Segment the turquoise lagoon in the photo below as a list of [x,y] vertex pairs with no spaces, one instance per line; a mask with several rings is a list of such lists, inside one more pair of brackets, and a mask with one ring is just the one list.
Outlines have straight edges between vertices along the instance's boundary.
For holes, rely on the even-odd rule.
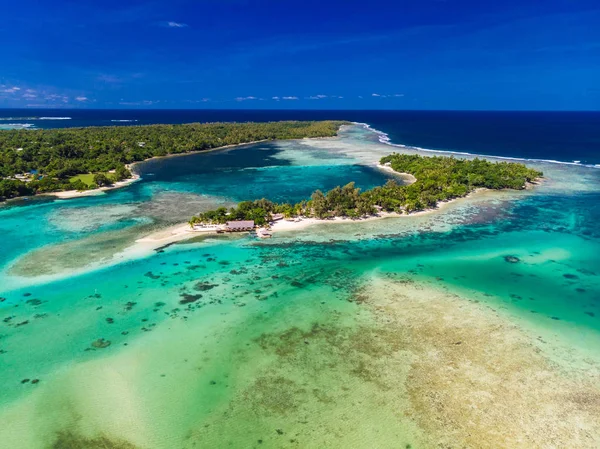
[[398,313],[408,320],[413,295],[425,304],[441,292],[512,326],[558,372],[597,377],[600,348],[600,171],[594,168],[535,162],[547,175],[543,183],[531,191],[487,193],[460,200],[428,214],[363,222],[329,223],[278,234],[267,242],[248,236],[202,237],[161,248],[139,248],[135,241],[155,230],[186,221],[194,212],[251,198],[298,201],[317,188],[325,190],[352,181],[363,189],[382,184],[391,176],[376,169],[376,160],[396,149],[379,142],[375,133],[358,126],[344,128],[338,138],[259,144],[214,152],[152,160],[137,166],[142,181],[101,195],[67,200],[40,198],[12,202],[0,208],[1,251],[0,256],[0,446],[13,448],[80,447],[140,448],[213,447],[431,447],[439,423],[411,397],[412,346],[399,347],[382,315],[381,283],[393,282]]

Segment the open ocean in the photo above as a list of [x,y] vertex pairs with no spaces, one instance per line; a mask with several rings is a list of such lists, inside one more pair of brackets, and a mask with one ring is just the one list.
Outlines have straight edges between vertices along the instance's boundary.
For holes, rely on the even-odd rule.
[[467,111],[376,111],[242,110],[154,110],[18,109],[0,109],[0,128],[11,126],[42,128],[153,124],[160,123],[172,124],[197,122],[236,121],[316,120],[337,119],[365,123],[385,133],[392,143],[434,150],[446,150],[475,154],[581,163],[593,165],[600,164],[600,112],[489,112]]
[[[13,126],[17,117],[71,117],[63,120],[21,120],[37,127],[226,121],[338,118],[369,124],[344,127],[336,138],[265,142],[217,151],[150,160],[134,166],[142,179],[125,187],[92,196],[61,200],[48,196],[8,201],[0,206],[0,448],[27,449],[371,448],[418,449],[446,447],[495,448],[600,447],[600,170],[583,164],[600,164],[599,113],[534,113],[299,111],[26,111],[1,111]],[[482,192],[429,213],[376,220],[325,223],[259,240],[252,235],[202,236],[168,245],[169,229],[203,210],[248,199],[301,200],[317,188],[326,189],[353,181],[363,189],[383,184],[392,176],[376,167],[377,160],[393,151],[431,155],[417,148],[391,147],[385,138],[398,145],[536,159],[526,163],[544,172],[545,181],[528,191]]]

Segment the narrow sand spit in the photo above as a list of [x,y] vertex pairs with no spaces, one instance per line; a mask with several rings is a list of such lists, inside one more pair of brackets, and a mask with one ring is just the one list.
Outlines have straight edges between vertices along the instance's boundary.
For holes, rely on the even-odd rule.
[[377,164],[377,168],[383,171],[390,173],[399,177],[404,180],[406,184],[411,184],[417,181],[417,178],[411,174],[407,173],[396,172],[392,167],[387,165]]

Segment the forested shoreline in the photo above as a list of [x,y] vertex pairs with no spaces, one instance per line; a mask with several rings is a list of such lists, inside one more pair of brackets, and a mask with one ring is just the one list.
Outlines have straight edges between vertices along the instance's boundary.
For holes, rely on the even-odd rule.
[[[70,128],[39,130],[0,130],[0,200],[39,193],[69,190],[87,190],[132,177],[126,165],[155,157],[209,150],[227,146],[266,140],[278,140],[323,137],[334,137],[343,121],[282,121],[261,123],[222,123],[102,127]],[[81,175],[89,175],[91,179],[90,183],[83,182]]]
[[380,164],[390,166],[395,172],[413,175],[417,179],[413,184],[401,185],[392,180],[381,186],[362,192],[351,182],[343,187],[339,186],[325,193],[318,190],[313,193],[310,199],[295,204],[287,203],[275,203],[266,199],[241,202],[235,207],[228,210],[223,207],[194,216],[190,221],[191,226],[198,223],[220,224],[234,220],[253,220],[258,226],[263,225],[270,221],[273,214],[282,214],[287,218],[303,216],[324,219],[335,217],[359,218],[376,214],[380,210],[388,212],[408,213],[435,208],[439,202],[464,197],[478,188],[484,188],[496,190],[507,189],[521,190],[543,176],[542,172],[527,167],[523,164],[511,162],[492,162],[477,158],[470,160],[444,156],[424,156],[393,153],[380,159]]

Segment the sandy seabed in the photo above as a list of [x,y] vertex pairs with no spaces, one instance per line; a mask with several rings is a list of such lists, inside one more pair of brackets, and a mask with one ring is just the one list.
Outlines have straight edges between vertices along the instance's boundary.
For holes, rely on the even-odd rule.
[[[584,371],[548,359],[538,339],[474,297],[460,297],[452,291],[391,273],[372,272],[346,301],[318,305],[328,290],[297,292],[290,296],[284,309],[257,304],[239,313],[223,316],[217,309],[162,328],[103,358],[65,368],[47,385],[41,385],[29,398],[1,411],[0,440],[12,448],[191,448],[195,447],[412,448],[594,448],[600,441],[600,391],[597,365],[589,363]],[[53,414],[39,413],[51,403]]]

